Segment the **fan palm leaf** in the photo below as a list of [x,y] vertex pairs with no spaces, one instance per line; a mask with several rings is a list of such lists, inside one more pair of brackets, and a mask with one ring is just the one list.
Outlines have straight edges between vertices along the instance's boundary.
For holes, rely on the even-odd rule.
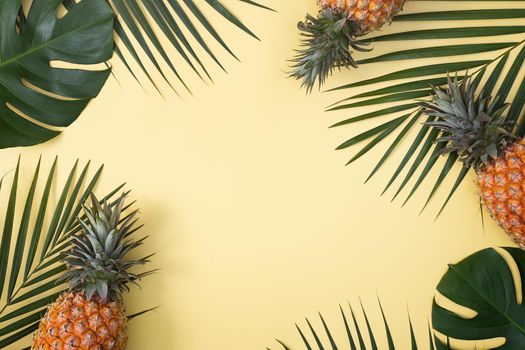
[[[446,11],[438,10],[445,2],[425,1],[425,12],[410,12],[417,1],[407,3],[404,14],[397,16],[394,22],[409,23],[410,30],[397,32],[395,23],[386,32],[363,40],[370,40],[378,46],[388,43],[399,42],[403,48],[361,60],[360,65],[407,61],[411,67],[336,87],[330,91],[352,91],[359,87],[361,93],[350,93],[350,96],[328,107],[328,111],[350,111],[363,106],[374,109],[370,112],[353,116],[337,123],[331,127],[352,126],[359,122],[380,120],[376,125],[352,137],[340,145],[337,149],[345,149],[360,143],[365,144],[347,164],[355,162],[379,144],[387,143],[387,149],[373,168],[367,181],[377,173],[394,154],[400,154],[401,159],[382,193],[393,190],[392,200],[404,193],[404,203],[411,199],[438,166],[437,177],[422,209],[426,207],[449,177],[454,177],[444,203],[439,210],[440,214],[469,173],[469,169],[453,166],[458,154],[450,154],[444,162],[438,162],[438,155],[445,144],[437,142],[438,132],[421,123],[432,121],[423,116],[418,102],[430,96],[432,86],[446,85],[448,75],[463,77],[467,70],[477,81],[483,81],[483,94],[497,96],[499,105],[503,106],[507,102],[512,103],[506,119],[516,125],[514,131],[519,138],[525,136],[525,122],[523,115],[525,100],[525,26],[516,24],[516,20],[525,18],[525,1],[515,0],[512,6],[496,6],[492,9],[474,10],[470,9]],[[471,7],[472,1],[455,1],[454,6]],[[426,58],[432,58],[432,63],[423,63]],[[495,0],[489,3],[493,5],[504,1]],[[457,45],[456,39],[461,39],[462,43]],[[406,141],[407,147],[401,147]]]
[[[335,333],[329,325],[321,313],[319,313],[319,327],[315,327],[313,322],[306,318],[304,327],[295,324],[297,331],[305,350],[319,349],[320,350],[328,349],[335,350],[339,349],[362,350],[368,349],[373,350],[379,349],[379,342],[385,340],[389,350],[402,349],[395,345],[394,337],[392,333],[391,328],[383,309],[381,302],[378,300],[380,310],[383,323],[379,325],[372,325],[367,312],[362,303],[359,308],[362,314],[362,323],[359,319],[359,316],[352,305],[348,302],[348,307],[344,308],[340,305],[341,320],[345,333],[345,339],[340,341],[336,340]],[[420,339],[420,343],[417,341],[412,321],[409,315],[407,325],[407,331],[406,336],[410,338],[410,349],[415,350],[420,349],[425,343],[424,349],[443,349],[440,343],[432,334],[430,327],[427,339]],[[286,350],[291,350],[291,347],[281,340],[277,340],[280,346]]]
[[[180,72],[180,63],[187,64],[202,80],[211,79],[205,60],[199,52],[203,52],[224,69],[209,43],[209,37],[234,57],[236,56],[206,16],[202,7],[209,6],[217,16],[223,18],[251,36],[258,37],[219,0],[205,0],[204,4],[189,0],[93,0],[87,1],[65,0],[34,1],[16,0],[0,0],[0,125],[0,148],[35,145],[53,139],[76,120],[91,100],[99,94],[111,72],[108,61],[115,53],[136,78],[141,70],[159,91],[153,70],[177,91],[178,89],[162,66],[166,66],[188,92],[188,85]],[[247,5],[268,9],[257,2],[236,0]],[[128,62],[130,58],[136,61],[134,65]]]
[[[114,30],[117,44],[114,51],[134,77],[138,77],[138,70],[142,72],[157,89],[158,81],[152,76],[152,71],[159,73],[161,78],[176,90],[169,77],[170,74],[176,77],[180,85],[186,90],[190,92],[190,88],[175,61],[181,59],[193,72],[197,76],[203,80],[212,80],[208,67],[203,57],[206,56],[223,70],[225,68],[209,44],[210,39],[215,42],[230,55],[238,60],[237,56],[212,23],[205,15],[204,6],[209,7],[217,17],[222,17],[243,32],[256,39],[260,40],[228,7],[218,0],[197,1],[193,0],[107,0],[117,16],[115,21]],[[255,1],[243,0],[235,1],[267,10],[273,10]],[[175,49],[175,56],[169,54],[169,49]],[[166,64],[167,70],[161,67],[161,60]],[[128,56],[135,62],[134,66],[129,63]],[[74,0],[65,0],[66,5]],[[145,54],[145,58],[141,57],[140,51]],[[199,55],[198,51],[202,51],[205,55]]]
[[[27,191],[20,184],[21,169],[19,161],[13,173],[7,176],[12,177],[11,184],[8,188],[3,179],[0,192],[7,191],[2,208],[5,208],[5,218],[1,229],[0,244],[0,349],[16,343],[22,347],[29,345],[16,342],[35,331],[46,308],[66,287],[56,281],[65,270],[62,253],[69,245],[71,238],[81,230],[77,220],[83,204],[99,181],[103,167],[99,167],[93,175],[89,175],[89,161],[81,170],[77,161],[69,173],[56,203],[52,203],[52,194],[56,186],[57,160],[56,158],[48,173],[42,177],[41,164],[39,160]],[[104,197],[110,200],[125,185],[120,185]]]

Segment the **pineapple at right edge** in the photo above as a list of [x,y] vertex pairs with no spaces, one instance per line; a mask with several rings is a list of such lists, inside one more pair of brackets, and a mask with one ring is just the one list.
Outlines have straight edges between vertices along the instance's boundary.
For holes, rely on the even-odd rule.
[[121,196],[116,202],[111,204],[106,201],[100,201],[91,194],[92,208],[84,207],[86,220],[79,219],[82,230],[80,234],[72,238],[72,249],[64,255],[68,269],[61,279],[69,283],[69,290],[60,295],[54,303],[49,306],[46,314],[41,321],[33,340],[32,350],[125,350],[127,339],[126,332],[127,318],[121,294],[129,290],[129,284],[137,284],[141,278],[151,273],[152,271],[137,273],[130,271],[133,267],[146,264],[149,258],[131,259],[128,254],[141,245],[144,239],[135,240],[131,237],[136,231],[138,209],[123,217],[121,215],[124,208],[125,195]]
[[449,78],[446,88],[433,87],[434,92],[431,102],[422,102],[423,112],[434,120],[425,124],[440,131],[441,135],[437,141],[445,145],[441,152],[442,154],[457,152],[459,161],[463,162],[464,166],[471,167],[476,171],[478,188],[481,202],[490,215],[521,249],[525,249],[525,142],[511,132],[515,126],[504,117],[509,105],[501,103],[498,99],[476,93],[479,83],[468,76],[461,80]]

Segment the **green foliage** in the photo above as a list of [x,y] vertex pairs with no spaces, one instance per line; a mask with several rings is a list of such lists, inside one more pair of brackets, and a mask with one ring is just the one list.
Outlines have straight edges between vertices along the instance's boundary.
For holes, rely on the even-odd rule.
[[[474,254],[457,264],[452,265],[436,288],[442,295],[459,305],[476,312],[474,317],[462,317],[453,311],[439,306],[434,300],[432,318],[434,329],[451,338],[466,340],[481,340],[501,337],[505,338],[506,342],[502,349],[522,349],[525,342],[525,307],[523,301],[525,274],[525,252],[517,248],[506,248],[498,250],[486,249]],[[510,268],[513,264],[517,271],[517,275],[513,276]],[[503,257],[507,255],[508,261]]]
[[[352,350],[365,349],[375,350],[379,349],[378,344],[378,339],[386,338],[389,350],[401,349],[402,348],[396,347],[390,324],[387,320],[380,301],[378,301],[383,321],[382,325],[373,326],[369,320],[367,312],[361,303],[360,307],[363,315],[364,322],[360,323],[352,306],[349,302],[347,311],[340,305],[341,321],[346,333],[346,339],[340,342],[335,339],[333,331],[323,317],[319,312],[320,323],[322,327],[316,329],[310,320],[306,318],[306,323],[308,332],[304,332],[302,328],[296,324],[297,330],[306,350],[319,349],[319,350],[330,349],[334,350],[348,348]],[[409,316],[406,336],[410,336],[411,350],[418,350],[418,345],[411,320]],[[436,349],[434,343],[433,336],[429,328],[429,338],[420,341],[428,345],[428,349],[432,350]],[[284,342],[277,340],[284,350],[292,350]],[[438,346],[437,349],[443,349]]]
[[[65,270],[63,252],[71,246],[70,240],[80,232],[80,226],[77,219],[81,212],[82,206],[97,183],[103,170],[100,166],[93,176],[88,175],[89,162],[79,171],[77,161],[71,170],[63,186],[55,203],[53,199],[56,185],[57,160],[55,160],[50,170],[42,179],[40,160],[36,167],[30,184],[27,189],[21,187],[18,182],[21,175],[20,161],[16,167],[14,173],[7,175],[13,179],[8,189],[4,183],[0,190],[0,194],[4,191],[8,191],[8,195],[0,199],[2,210],[5,210],[4,222],[1,228],[0,245],[0,348],[4,348],[30,334],[37,328],[40,317],[45,313],[46,307],[66,287],[57,281]],[[121,185],[104,197],[114,205],[114,196],[125,185]],[[128,209],[133,203],[123,209]]]
[[[447,82],[447,75],[464,77],[466,71],[481,83],[478,93],[497,97],[496,106],[502,107],[508,102],[510,106],[505,116],[505,122],[515,126],[512,132],[519,137],[525,136],[525,122],[523,115],[525,100],[525,83],[523,67],[525,59],[525,26],[514,24],[513,20],[525,18],[525,8],[497,8],[486,10],[465,10],[443,11],[448,2],[425,1],[425,6],[436,8],[440,5],[440,10],[420,13],[410,13],[410,2],[406,4],[404,14],[395,17],[394,22],[407,22],[411,29],[403,32],[379,34],[369,38],[377,46],[387,43],[395,48],[392,44],[399,41],[409,48],[384,54],[359,61],[361,65],[380,63],[390,65],[394,62],[411,60],[412,67],[338,87],[332,90],[351,90],[358,87],[367,89],[364,93],[353,94],[329,107],[329,111],[350,111],[358,107],[369,106],[378,108],[365,114],[353,116],[334,125],[340,127],[366,121],[383,120],[374,126],[342,143],[337,149],[345,149],[360,143],[366,143],[348,163],[353,163],[379,144],[387,141],[388,147],[372,171],[367,181],[397,152],[403,155],[382,193],[392,189],[397,180],[401,181],[394,192],[393,199],[397,198],[403,191],[408,189],[404,203],[410,199],[438,165],[438,156],[446,145],[442,142],[435,142],[442,136],[439,131],[422,124],[434,121],[434,117],[424,118],[418,101],[428,97],[432,91],[430,86],[444,86]],[[448,189],[448,195],[439,213],[441,213],[468,173],[470,168],[453,167],[458,155],[453,151],[441,166],[423,210],[449,176],[455,176],[452,187]],[[435,44],[433,40],[444,40],[461,39],[463,44]],[[422,64],[417,61],[426,58],[434,58],[433,64]],[[509,41],[502,41],[498,36],[517,34]],[[472,54],[483,54],[488,57],[481,59],[471,59]],[[455,5],[473,3],[468,1],[453,0]],[[387,87],[379,88],[374,86],[379,83],[387,83]],[[471,20],[481,20],[483,25],[472,24]],[[524,0],[517,0],[513,3],[525,4]],[[402,148],[403,141],[408,142],[408,147]],[[395,23],[388,30],[395,31]],[[395,104],[385,108],[384,103]],[[426,46],[420,47],[422,39]],[[490,3],[502,2],[497,0]]]
[[104,63],[112,56],[113,48],[112,32],[113,14],[110,7],[102,0],[84,1],[71,7],[70,11],[61,19],[57,19],[57,12],[62,0],[33,1],[30,6],[26,15],[22,9],[22,0],[1,0],[0,5],[0,100],[0,148],[34,145],[48,140],[60,134],[56,128],[68,126],[74,122],[92,98],[96,97],[110,74],[109,69],[99,70],[89,70],[54,68],[51,64],[53,60],[83,65]]
[[[233,52],[204,14],[199,5],[192,0],[91,0],[87,1],[61,0],[32,1],[16,0],[0,0],[0,7],[0,111],[0,148],[35,145],[49,140],[60,134],[61,129],[73,123],[91,100],[98,95],[111,72],[108,61],[115,52],[136,79],[140,69],[157,89],[157,83],[150,73],[154,69],[175,90],[157,57],[162,59],[171,72],[189,92],[188,86],[175,65],[178,59],[189,66],[202,80],[211,79],[203,59],[197,53],[200,49],[224,70],[222,65],[208,44],[205,32],[236,59]],[[218,0],[204,0],[218,17],[222,17],[251,36],[257,38],[254,33]],[[246,0],[236,0],[249,5],[271,10],[257,2]],[[89,65],[104,64],[103,69],[92,69]],[[166,50],[171,47],[178,53],[175,57]],[[131,66],[125,56],[132,57],[136,64]],[[57,16],[65,7],[64,17]],[[58,66],[56,61],[67,64]]]
[[[118,39],[115,52],[133,75],[136,79],[138,71],[142,71],[153,85],[157,88],[157,83],[150,73],[154,71],[160,74],[165,81],[176,90],[171,83],[167,72],[161,66],[160,62],[156,57],[156,53],[186,90],[190,92],[189,86],[183,78],[174,62],[179,58],[188,65],[199,78],[212,80],[204,60],[197,52],[201,50],[217,65],[224,71],[226,70],[210,47],[206,37],[210,38],[236,59],[238,58],[207,17],[200,4],[204,3],[209,6],[217,17],[222,17],[248,35],[258,40],[257,36],[219,0],[207,0],[198,2],[193,0],[107,0],[111,5],[117,16],[114,27],[115,35]],[[244,0],[235,0],[246,4],[268,10],[273,10],[254,1]],[[129,65],[125,55],[126,51],[135,62],[136,66]],[[169,47],[176,50],[178,56],[172,58],[167,51]],[[159,28],[163,36],[168,39],[167,44],[155,30]],[[140,51],[146,54],[146,60],[140,57]],[[64,0],[64,4],[69,4],[74,0]],[[147,62],[154,68],[147,68]]]
[[[525,342],[525,306],[523,298],[525,294],[525,251],[517,248],[490,248],[478,252],[455,264],[451,264],[436,288],[440,295],[434,299],[432,311],[432,324],[433,330],[429,329],[429,336],[416,340],[412,322],[409,317],[407,332],[397,337],[410,337],[410,349],[415,350],[419,348],[435,350],[450,349],[452,340],[482,341],[497,338],[505,338],[505,343],[496,349],[522,349]],[[401,349],[396,343],[396,339],[391,330],[391,326],[379,301],[379,307],[383,321],[381,325],[373,325],[369,320],[369,314],[361,304],[362,322],[350,304],[347,311],[340,306],[342,324],[336,328],[346,330],[346,339],[340,341],[335,335],[334,329],[330,327],[321,314],[318,328],[307,318],[305,327],[296,326],[305,350],[317,349],[321,350],[328,349],[375,350],[379,349],[378,339],[385,339],[389,350]],[[282,341],[276,341],[286,350],[292,349]]]
[[325,9],[320,12],[317,17],[312,16],[308,14],[305,21],[298,23],[298,28],[301,32],[302,40],[301,48],[297,50],[296,56],[293,60],[292,71],[289,76],[301,81],[301,87],[305,87],[310,93],[317,81],[320,89],[327,77],[332,74],[334,69],[341,69],[341,67],[350,67],[357,68],[357,64],[352,56],[352,50],[361,51],[369,51],[371,50],[363,46],[367,44],[360,43],[357,37],[361,35],[359,26],[355,23],[348,20],[347,13],[335,13],[330,9]]

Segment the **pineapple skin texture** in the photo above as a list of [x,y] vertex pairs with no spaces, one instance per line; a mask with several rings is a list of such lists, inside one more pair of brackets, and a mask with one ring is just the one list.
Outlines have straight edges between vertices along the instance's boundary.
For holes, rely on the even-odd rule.
[[478,183],[481,200],[490,215],[506,232],[511,238],[521,249],[525,249],[525,145],[523,140],[512,144],[502,151],[501,157],[485,165],[482,169],[478,171]]
[[55,303],[49,306],[46,314],[40,323],[39,328],[33,340],[32,350],[121,350],[125,349],[127,338],[125,334],[127,319],[124,312],[124,308],[121,302],[104,302],[96,296],[89,302],[84,293],[66,292],[59,296]]
[[408,0],[319,0],[320,6],[324,9],[331,9],[338,13],[348,12],[348,19],[358,23],[362,32],[366,33],[380,29],[385,23],[391,22],[392,18],[402,10],[404,3]]

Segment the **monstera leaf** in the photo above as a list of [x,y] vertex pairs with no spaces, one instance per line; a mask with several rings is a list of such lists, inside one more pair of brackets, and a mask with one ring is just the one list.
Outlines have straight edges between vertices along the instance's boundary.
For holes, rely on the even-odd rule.
[[31,3],[27,15],[22,11],[22,0],[0,0],[0,148],[34,145],[48,140],[58,135],[61,127],[65,127],[74,122],[92,98],[97,96],[110,73],[109,69],[95,70],[89,69],[86,65],[105,63],[112,56],[113,48],[112,28],[113,24],[113,12],[104,0],[83,1],[75,5],[60,19],[58,15],[61,0],[36,0]]
[[[97,96],[110,73],[108,62],[114,51],[134,77],[139,81],[138,71],[142,71],[159,92],[157,79],[151,74],[153,70],[177,92],[178,88],[159,60],[164,61],[164,65],[188,92],[189,87],[179,70],[179,64],[187,64],[195,74],[205,81],[211,79],[206,63],[197,53],[200,49],[214,62],[224,69],[209,44],[205,33],[233,56],[237,58],[207,17],[201,5],[191,0],[36,0],[32,1],[14,0],[0,0],[0,148],[35,145],[46,141],[58,135],[62,129],[75,121],[91,99]],[[256,39],[255,34],[224,5],[219,0],[205,0],[206,4],[218,15]],[[271,10],[267,7],[251,0],[235,0],[240,3]],[[128,62],[130,58],[135,62],[134,66]],[[93,68],[102,63],[101,69]]]
[[[448,303],[444,302],[442,297],[434,300],[432,319],[434,329],[448,338],[471,341],[478,341],[477,345],[480,349],[481,342],[490,339],[496,343],[489,348],[506,349],[523,349],[525,342],[525,306],[523,302],[525,274],[525,252],[516,248],[500,248],[483,250],[454,265],[450,265],[449,269],[437,287],[438,292],[443,296]],[[453,339],[450,344],[454,346]]]
[[[320,313],[317,323],[307,319],[304,326],[295,325],[304,349],[345,349],[358,350],[388,348],[389,350],[402,349],[397,343],[398,339],[410,337],[410,349],[416,350],[420,347],[427,349],[503,349],[514,350],[523,349],[525,342],[525,305],[522,300],[525,293],[525,251],[517,248],[489,248],[473,254],[457,264],[450,265],[448,270],[437,286],[437,294],[433,301],[432,320],[433,330],[429,328],[427,337],[416,338],[412,322],[409,316],[407,330],[405,334],[392,335],[391,326],[379,301],[379,309],[383,322],[376,326],[369,321],[369,312],[361,305],[359,314],[349,303],[348,308],[340,307],[341,323],[334,329],[345,330],[346,336],[339,336]],[[292,349],[285,342],[278,340],[279,348]],[[388,347],[380,346],[383,341]]]
[[[390,350],[401,349],[396,343],[397,337],[410,337],[410,349],[415,350],[424,345],[423,349],[503,349],[514,350],[523,349],[525,342],[525,305],[522,300],[525,293],[525,251],[517,248],[489,248],[473,254],[457,264],[449,265],[449,269],[437,286],[437,293],[433,303],[432,316],[432,331],[429,327],[428,336],[416,339],[413,325],[409,316],[407,332],[396,337],[391,333],[391,326],[379,301],[379,308],[383,321],[381,325],[373,325],[369,320],[368,313],[361,303],[361,315],[349,304],[348,310],[340,306],[341,324],[337,326],[337,330],[345,330],[347,336],[339,338],[324,317],[320,313],[318,323],[306,319],[305,327],[296,326],[305,350],[320,349],[345,349],[358,350],[386,348]],[[292,349],[285,342],[278,340],[279,348]],[[380,341],[386,339],[387,347],[380,347]]]
[[[2,180],[0,191],[6,190],[9,194],[0,206],[5,213],[5,219],[0,228],[0,350],[16,343],[19,349],[29,346],[29,342],[19,341],[36,330],[41,316],[45,313],[47,305],[66,287],[56,281],[65,270],[62,253],[69,247],[71,238],[81,231],[77,219],[81,212],[82,206],[100,179],[102,166],[93,175],[89,175],[89,162],[80,170],[77,162],[70,171],[64,184],[60,189],[56,188],[57,159],[48,171],[43,177],[40,161],[36,167],[31,182],[26,186],[20,185],[21,169],[20,162],[9,176],[10,186],[5,188],[6,178]],[[116,194],[123,188],[123,184],[103,197],[111,202]],[[59,189],[57,201],[53,200],[55,189]],[[126,214],[122,220],[128,218],[130,214]],[[133,202],[125,208],[132,208]]]
[[[524,106],[525,102],[525,28],[522,24],[525,17],[525,0],[506,2],[498,0],[491,1],[492,9],[471,9],[475,1],[444,1],[406,2],[404,13],[396,17],[393,24],[382,33],[363,40],[373,42],[376,47],[389,47],[386,53],[364,58],[358,62],[364,70],[374,66],[382,72],[362,81],[353,81],[331,90],[349,91],[348,97],[329,106],[328,111],[346,112],[345,118],[331,127],[346,127],[355,130],[360,122],[369,123],[365,130],[353,131],[354,135],[339,145],[337,149],[341,150],[361,144],[360,148],[350,159],[348,164],[355,162],[380,144],[385,144],[385,149],[371,170],[367,182],[394,156],[398,156],[392,175],[383,189],[383,194],[392,189],[392,200],[403,196],[403,204],[411,199],[425,181],[433,181],[423,209],[428,205],[451,176],[441,213],[469,172],[469,168],[454,165],[458,155],[453,153],[443,162],[437,161],[442,143],[436,143],[439,133],[422,124],[427,120],[423,117],[419,102],[430,96],[432,86],[441,86],[447,84],[447,75],[464,77],[467,71],[477,79],[482,79],[486,95],[498,96],[500,106],[510,102],[507,118],[510,124],[516,123],[514,133],[520,137],[525,136]],[[411,63],[405,68],[396,70],[397,62]],[[354,109],[366,106],[369,110],[363,113],[355,113]],[[454,10],[444,10],[443,5],[454,3]],[[409,29],[399,30],[398,23]],[[423,10],[417,11],[418,6]]]

